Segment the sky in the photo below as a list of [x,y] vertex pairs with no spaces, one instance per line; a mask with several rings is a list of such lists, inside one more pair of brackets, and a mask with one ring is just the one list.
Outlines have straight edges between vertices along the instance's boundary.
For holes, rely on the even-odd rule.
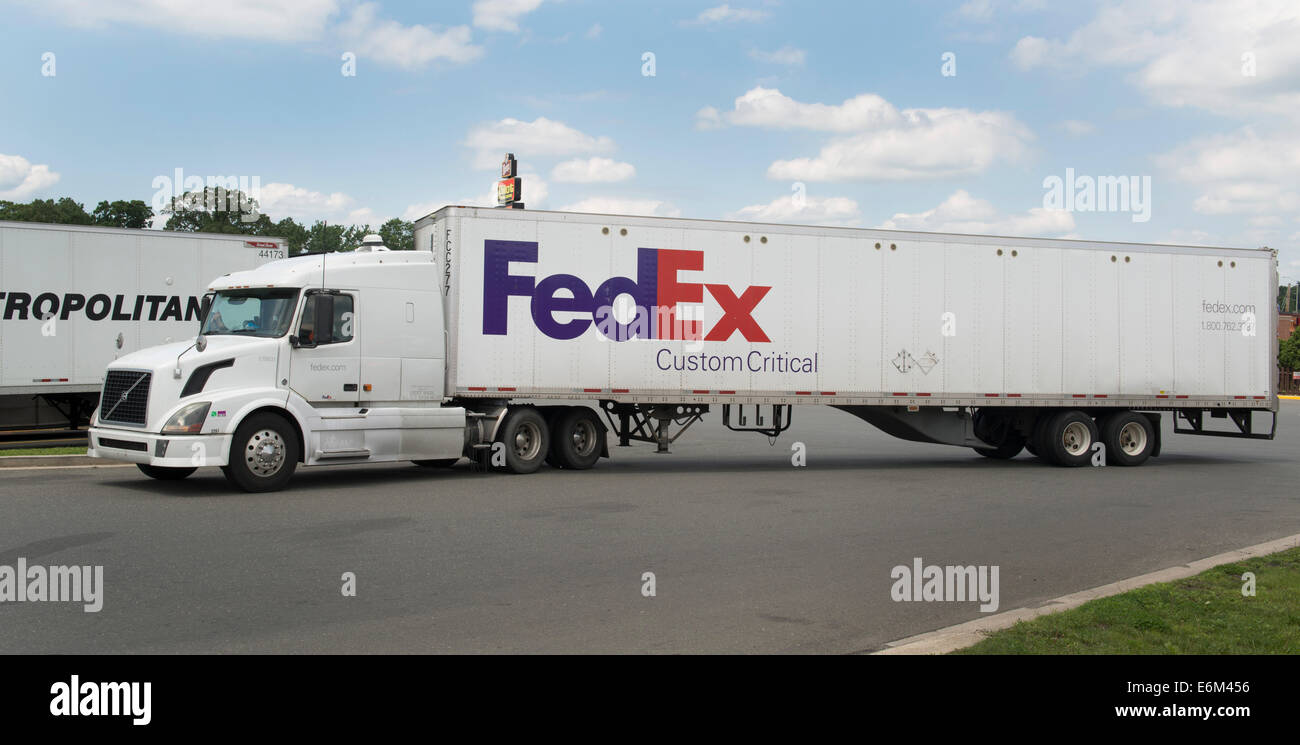
[[270,217],[377,225],[390,217],[417,218],[445,204],[493,204],[500,160],[507,150],[518,158],[528,208],[809,224],[1279,249],[1281,275],[1300,280],[1300,1],[1164,0],[1054,3],[1041,0],[921,2],[486,0],[358,2],[354,0],[0,0],[0,199],[156,200],[181,186],[174,177],[244,178]]

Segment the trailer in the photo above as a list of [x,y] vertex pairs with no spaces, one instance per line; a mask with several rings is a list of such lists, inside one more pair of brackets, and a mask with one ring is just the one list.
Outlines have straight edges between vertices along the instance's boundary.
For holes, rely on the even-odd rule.
[[1054,465],[1138,465],[1161,452],[1161,416],[1169,413],[1179,433],[1272,439],[1276,412],[1276,253],[1267,250],[997,237],[446,206],[415,223],[415,252],[372,250],[294,258],[222,278],[210,286],[214,301],[199,338],[126,356],[110,365],[92,438],[92,455],[134,462],[155,478],[183,478],[200,466],[220,466],[233,483],[252,492],[283,488],[297,466],[408,460],[436,468],[466,457],[503,471],[528,474],[545,465],[584,470],[608,455],[608,433],[623,447],[640,440],[666,453],[716,408],[726,427],[775,438],[788,429],[798,406],[831,405],[901,439],[968,447],[989,458],[1012,458],[1025,449]]
[[53,410],[73,428],[84,424],[97,404],[108,363],[134,351],[190,337],[196,332],[202,291],[215,275],[250,269],[288,255],[283,239],[236,235],[205,234],[0,221],[0,408],[5,426],[39,425]]

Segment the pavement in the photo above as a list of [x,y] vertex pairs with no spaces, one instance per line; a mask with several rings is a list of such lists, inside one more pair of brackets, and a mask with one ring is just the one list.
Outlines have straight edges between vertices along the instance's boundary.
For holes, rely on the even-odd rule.
[[[797,406],[791,431],[771,445],[764,437],[727,432],[715,411],[685,434],[670,455],[655,455],[650,445],[610,449],[614,457],[588,472],[544,471],[526,477],[477,472],[466,464],[444,471],[401,464],[302,469],[286,492],[252,495],[231,490],[217,469],[204,469],[182,483],[152,482],[133,468],[6,468],[0,477],[0,565],[103,565],[103,610],[94,614],[68,602],[0,602],[0,653],[523,652],[698,652],[855,653],[881,650],[898,640],[986,617],[973,602],[894,602],[892,568],[913,563],[999,566],[999,611],[1036,607],[1063,596],[1300,533],[1300,402],[1282,403],[1276,441],[1173,436],[1166,416],[1164,454],[1141,468],[1054,468],[1025,455],[1009,462],[992,461],[965,449],[896,441],[841,411]],[[806,448],[807,467],[790,464],[794,442]],[[343,594],[345,572],[355,575],[355,597]]]

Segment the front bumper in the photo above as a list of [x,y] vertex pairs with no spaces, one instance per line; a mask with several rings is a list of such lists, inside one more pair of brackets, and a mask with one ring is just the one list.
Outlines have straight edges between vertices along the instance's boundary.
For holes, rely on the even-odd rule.
[[89,429],[87,456],[156,466],[182,468],[227,465],[231,434],[179,435],[165,435],[134,430],[104,428],[96,426]]

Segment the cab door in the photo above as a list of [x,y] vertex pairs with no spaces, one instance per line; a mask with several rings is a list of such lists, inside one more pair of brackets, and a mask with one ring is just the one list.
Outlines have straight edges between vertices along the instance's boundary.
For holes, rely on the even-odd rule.
[[292,340],[289,387],[313,406],[356,405],[359,400],[360,360],[360,343],[355,334],[356,292],[339,290],[308,290],[305,294],[298,324]]

